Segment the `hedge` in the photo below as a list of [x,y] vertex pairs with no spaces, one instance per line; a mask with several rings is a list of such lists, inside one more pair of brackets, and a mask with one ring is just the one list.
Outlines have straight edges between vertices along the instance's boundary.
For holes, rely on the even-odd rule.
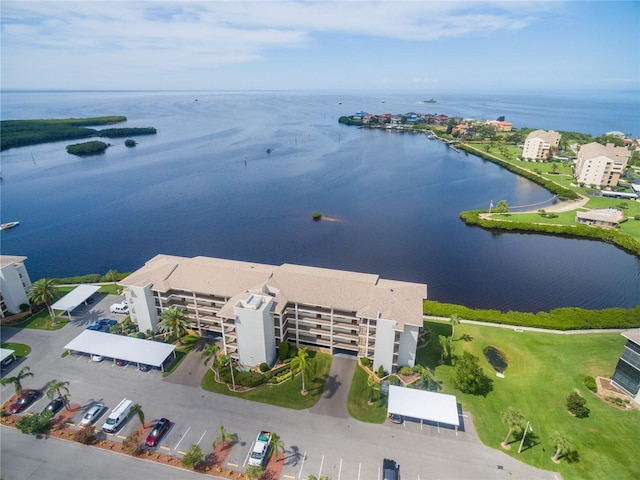
[[546,312],[533,313],[512,311],[502,312],[498,310],[474,309],[455,304],[441,303],[435,301],[425,300],[423,304],[424,315],[449,318],[453,313],[464,319],[492,323],[560,330],[611,328],[635,328],[640,327],[640,306],[629,309],[617,308],[611,308],[600,310],[588,310],[580,308],[559,308]]
[[613,244],[628,252],[640,257],[640,242],[634,238],[617,230],[611,229],[598,228],[585,225],[561,225],[539,224],[523,222],[485,219],[479,217],[481,213],[486,213],[486,210],[474,210],[460,213],[460,218],[468,225],[476,225],[488,229],[497,229],[511,231],[518,231],[544,233],[554,235],[577,237],[598,240]]

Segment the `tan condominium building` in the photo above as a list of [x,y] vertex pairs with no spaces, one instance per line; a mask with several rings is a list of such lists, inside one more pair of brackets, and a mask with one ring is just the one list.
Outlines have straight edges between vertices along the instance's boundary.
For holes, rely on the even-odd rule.
[[31,282],[24,263],[27,257],[20,256],[0,255],[0,318],[2,318],[22,312],[21,305],[29,305],[28,292]]
[[207,257],[188,258],[164,255],[158,255],[120,282],[129,305],[132,320],[138,323],[140,331],[157,330],[162,311],[174,306],[184,309],[191,328],[202,335],[213,334],[221,336],[225,353],[247,366],[256,366],[263,362],[271,364],[276,360],[278,346],[285,341],[299,347],[312,346],[334,354],[340,353],[369,358],[377,369],[380,365],[391,373],[401,366],[414,366],[419,331],[423,326],[423,301],[427,295],[427,285],[384,279],[378,275],[289,264],[277,266]]
[[575,177],[578,182],[590,186],[617,186],[621,175],[628,162],[632,152],[626,147],[617,147],[610,143],[605,146],[593,141],[592,143],[582,145],[578,153],[575,169]]
[[522,158],[526,160],[546,160],[552,152],[556,150],[559,144],[561,137],[560,133],[553,131],[535,130],[528,135],[525,141],[523,149]]

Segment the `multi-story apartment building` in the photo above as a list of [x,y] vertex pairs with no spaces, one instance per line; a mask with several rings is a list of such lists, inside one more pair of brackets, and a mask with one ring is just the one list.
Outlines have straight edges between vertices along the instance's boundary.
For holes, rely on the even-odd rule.
[[20,313],[21,311],[20,306],[24,304],[29,304],[27,293],[31,283],[28,273],[24,264],[27,257],[17,256],[0,255],[0,317],[4,318],[10,315]]
[[640,329],[634,329],[621,333],[627,340],[621,356],[617,364],[612,380],[613,384],[635,399],[636,402],[640,403]]
[[524,160],[546,160],[552,152],[556,150],[559,144],[561,137],[559,133],[552,130],[548,131],[540,130],[536,130],[529,133],[524,144],[522,156]]
[[131,317],[143,332],[149,329],[156,331],[161,311],[174,306],[183,308],[193,330],[201,334],[211,333],[221,335],[225,353],[247,366],[254,366],[264,362],[271,364],[276,360],[278,346],[285,341],[300,347],[311,346],[333,353],[343,353],[370,358],[376,368],[381,365],[390,372],[404,365],[414,366],[419,331],[423,325],[423,301],[427,295],[427,285],[383,279],[377,275],[288,264],[276,266],[205,257],[188,258],[163,255],[158,255],[120,282],[129,305]]
[[605,146],[593,141],[592,143],[582,145],[578,153],[575,169],[575,177],[579,183],[603,187],[604,186],[617,186],[621,175],[631,156],[631,151],[626,147],[616,147],[614,144],[610,143]]

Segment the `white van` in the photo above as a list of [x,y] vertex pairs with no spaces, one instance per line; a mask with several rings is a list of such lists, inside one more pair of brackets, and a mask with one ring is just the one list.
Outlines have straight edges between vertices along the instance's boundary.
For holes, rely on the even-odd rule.
[[122,422],[126,420],[129,415],[131,409],[133,405],[133,401],[129,400],[125,398],[114,408],[103,425],[102,428],[103,432],[112,433],[118,429]]
[[115,304],[111,305],[110,310],[111,313],[126,314],[130,313],[129,312],[129,308],[128,304],[124,303],[120,303],[122,304]]

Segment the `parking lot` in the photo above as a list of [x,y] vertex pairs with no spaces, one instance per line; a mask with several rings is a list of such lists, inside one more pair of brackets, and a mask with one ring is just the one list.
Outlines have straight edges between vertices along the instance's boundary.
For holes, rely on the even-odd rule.
[[[527,478],[554,479],[553,474],[530,468],[497,451],[480,445],[469,418],[465,433],[409,422],[398,425],[386,422],[382,425],[365,424],[352,419],[281,408],[217,394],[166,380],[158,370],[143,372],[135,365],[118,366],[108,360],[93,363],[88,355],[73,354],[62,357],[65,345],[88,325],[100,318],[122,318],[108,313],[110,304],[119,301],[119,297],[104,296],[91,305],[83,307],[81,312],[75,312],[72,321],[62,329],[52,332],[2,328],[3,341],[26,343],[32,347],[32,353],[16,367],[28,365],[34,375],[23,382],[24,388],[43,388],[48,381],[55,379],[69,382],[70,400],[83,408],[71,421],[77,424],[86,410],[97,402],[104,403],[106,409],[96,423],[97,428],[101,427],[110,411],[125,397],[142,406],[146,425],[164,416],[173,424],[157,446],[158,451],[181,456],[192,445],[200,445],[205,453],[209,453],[222,425],[238,439],[227,457],[227,466],[242,471],[259,430],[275,431],[284,442],[286,451],[282,479],[307,479],[309,475],[327,476],[333,480],[379,480],[382,460],[391,457],[401,465],[402,479],[407,480],[434,478]],[[139,426],[139,419],[133,415],[111,438],[122,440]],[[26,410],[38,413],[49,401],[41,397]],[[13,393],[13,386],[7,385],[0,390],[3,402]],[[18,370],[2,373],[13,375]]]

